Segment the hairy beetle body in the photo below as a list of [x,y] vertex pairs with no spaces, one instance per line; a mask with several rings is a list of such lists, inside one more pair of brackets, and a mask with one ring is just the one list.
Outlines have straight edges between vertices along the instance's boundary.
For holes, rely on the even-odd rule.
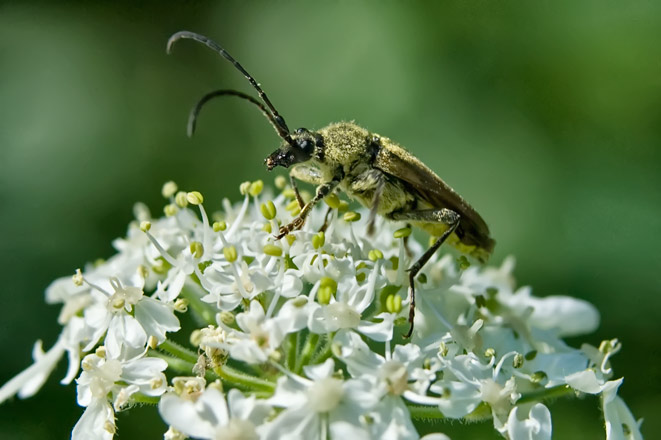
[[[202,97],[190,113],[188,132],[192,134],[197,116],[202,106],[211,99],[220,96],[235,96],[248,101],[259,108],[269,121],[284,143],[264,160],[269,171],[277,167],[288,167],[292,185],[301,209],[299,214],[288,224],[282,226],[275,238],[279,239],[303,226],[311,208],[325,197],[338,189],[370,209],[367,233],[373,229],[375,215],[380,215],[390,220],[405,222],[422,228],[437,238],[432,246],[409,267],[409,321],[411,325],[406,337],[412,335],[415,310],[415,277],[443,243],[447,242],[462,252],[485,262],[493,250],[495,243],[484,220],[472,207],[427,166],[401,146],[387,138],[371,132],[351,122],[335,123],[316,131],[300,128],[292,132],[255,79],[221,46],[204,36],[185,31],[173,35],[168,42],[168,51],[178,39],[189,38],[204,44],[221,55],[246,77],[261,98],[261,102],[250,95],[232,90],[216,90]],[[317,185],[316,195],[306,204],[298,192],[294,178]]]

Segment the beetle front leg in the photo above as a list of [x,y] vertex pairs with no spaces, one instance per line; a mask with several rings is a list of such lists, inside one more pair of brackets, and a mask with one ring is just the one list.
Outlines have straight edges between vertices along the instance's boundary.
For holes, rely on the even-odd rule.
[[409,319],[410,327],[408,333],[403,337],[410,338],[414,328],[415,304],[415,278],[419,272],[439,248],[456,229],[459,224],[460,218],[459,214],[449,209],[442,209],[440,210],[425,210],[390,214],[390,219],[397,220],[412,221],[432,223],[440,223],[448,225],[448,228],[424,254],[407,270],[409,274],[409,294],[410,298]]
[[303,208],[305,204],[303,199],[298,189],[297,183],[292,174],[289,175],[290,181],[290,186],[291,186],[293,190],[300,209],[302,209]]
[[340,178],[336,178],[328,182],[324,183],[317,187],[316,193],[312,200],[306,204],[305,204],[296,218],[290,223],[281,227],[278,234],[275,238],[280,239],[291,232],[300,229],[304,224],[308,214],[314,205],[331,193],[340,182]]

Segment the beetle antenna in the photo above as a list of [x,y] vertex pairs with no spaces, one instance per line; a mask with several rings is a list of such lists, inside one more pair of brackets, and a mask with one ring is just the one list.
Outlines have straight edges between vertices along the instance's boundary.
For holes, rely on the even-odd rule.
[[[288,134],[290,132],[284,119],[277,111],[270,101],[266,94],[254,78],[244,69],[242,65],[231,56],[227,51],[214,41],[205,36],[189,31],[181,31],[172,35],[167,42],[167,53],[170,53],[175,42],[181,39],[191,39],[205,45],[219,54],[235,66],[235,68],[240,71],[258,93],[261,99],[271,112],[273,120],[277,126],[281,128],[287,135],[285,139],[289,144],[293,142]],[[277,132],[281,135],[281,129]]]
[[189,137],[192,137],[195,131],[197,119],[200,112],[204,105],[209,101],[215,98],[223,96],[235,96],[239,98],[244,99],[257,106],[269,121],[280,137],[287,141],[289,135],[277,122],[272,114],[263,104],[253,97],[242,92],[228,89],[223,89],[210,92],[201,97],[190,110],[187,128],[187,133]]

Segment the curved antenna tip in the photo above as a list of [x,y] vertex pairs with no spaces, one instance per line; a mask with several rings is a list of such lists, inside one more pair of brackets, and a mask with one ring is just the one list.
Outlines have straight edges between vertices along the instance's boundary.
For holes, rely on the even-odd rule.
[[196,115],[191,112],[188,123],[187,124],[187,128],[186,133],[188,138],[192,138],[195,132],[196,126]]
[[174,43],[181,39],[186,38],[194,38],[198,36],[198,35],[192,32],[188,31],[180,31],[173,34],[168,40],[166,46],[166,53],[171,54]]

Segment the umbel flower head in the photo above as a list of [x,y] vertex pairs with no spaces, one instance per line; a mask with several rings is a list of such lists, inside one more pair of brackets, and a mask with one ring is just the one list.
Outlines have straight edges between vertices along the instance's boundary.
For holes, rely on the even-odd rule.
[[[328,207],[315,208],[304,227],[277,241],[272,234],[295,216],[300,208],[292,190],[277,178],[278,195],[272,196],[260,181],[242,184],[243,201],[235,206],[225,199],[210,221],[199,192],[181,192],[172,181],[164,185],[165,216],[153,219],[144,205],[138,204],[126,237],[113,242],[117,253],[107,260],[89,265],[72,276],[54,281],[46,291],[47,303],[62,303],[60,337],[46,353],[37,341],[32,365],[0,388],[0,403],[16,394],[23,399],[36,393],[65,353],[70,364],[62,384],[77,383],[77,403],[85,410],[72,432],[72,439],[112,439],[116,433],[116,414],[135,405],[154,404],[169,427],[165,439],[417,439],[419,426],[428,419],[486,420],[506,439],[551,439],[553,418],[545,402],[560,395],[600,395],[604,426],[607,439],[641,439],[638,423],[617,393],[623,378],[615,378],[608,359],[621,348],[617,340],[604,341],[599,347],[570,348],[561,338],[594,331],[600,319],[593,305],[565,296],[534,297],[528,287],[516,288],[511,257],[499,267],[472,266],[464,259],[435,255],[417,278],[418,305],[412,338],[402,338],[408,329],[407,267],[424,249],[402,225],[378,220],[373,236],[366,233],[366,212],[349,210],[349,204],[334,195],[327,197]],[[178,315],[191,314],[188,324],[180,326]],[[425,435],[427,440],[448,438],[439,433]]]

